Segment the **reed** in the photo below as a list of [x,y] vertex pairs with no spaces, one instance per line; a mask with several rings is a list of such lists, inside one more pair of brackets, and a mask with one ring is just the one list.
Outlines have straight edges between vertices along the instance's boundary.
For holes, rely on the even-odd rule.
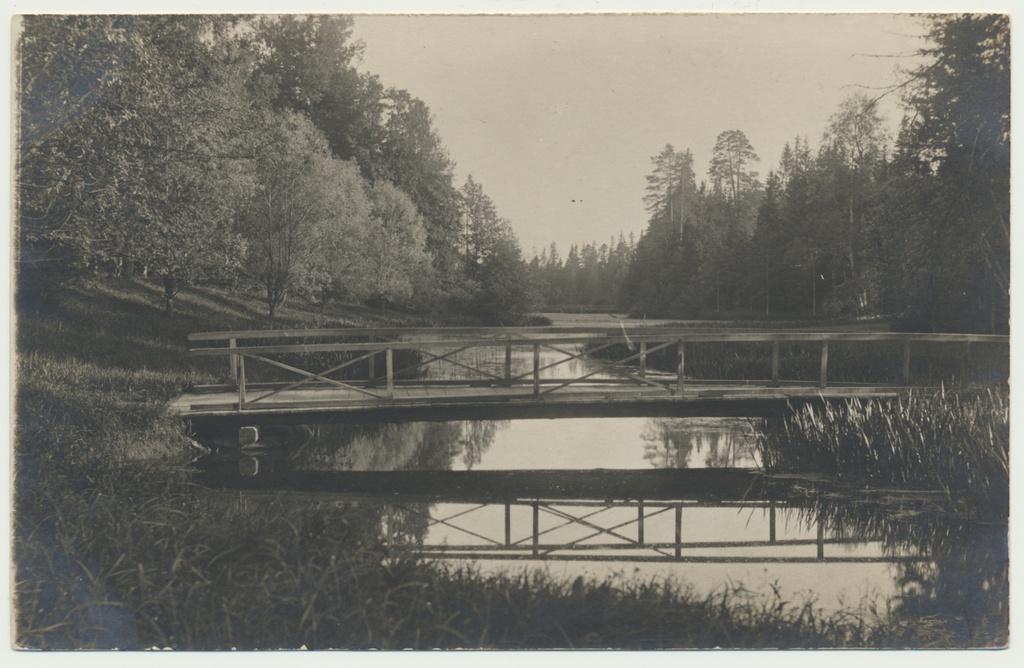
[[1009,488],[1009,391],[1002,385],[971,392],[918,391],[894,400],[849,400],[843,404],[807,405],[793,412],[780,424],[766,428],[759,442],[763,465],[768,472],[814,471],[848,484],[943,491],[949,511],[971,518],[1005,520],[1008,514]]

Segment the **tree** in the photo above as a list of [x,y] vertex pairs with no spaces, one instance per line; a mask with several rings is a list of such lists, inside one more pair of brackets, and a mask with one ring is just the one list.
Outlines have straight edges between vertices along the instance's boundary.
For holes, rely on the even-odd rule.
[[883,127],[883,120],[877,111],[876,102],[862,93],[856,93],[843,101],[838,112],[831,117],[824,134],[821,157],[822,165],[832,173],[832,189],[837,205],[845,211],[844,233],[835,237],[841,240],[840,254],[846,258],[845,272],[851,285],[853,309],[862,314],[868,305],[868,291],[862,280],[862,268],[859,259],[863,238],[862,231],[867,200],[875,194],[878,183],[878,175],[885,162],[887,137]]
[[652,221],[657,220],[664,227],[667,241],[673,237],[675,242],[681,239],[687,211],[694,203],[696,188],[692,154],[688,149],[682,152],[676,152],[671,144],[667,144],[659,155],[652,158],[654,169],[646,178],[648,186],[643,201]]
[[165,308],[170,313],[175,296],[183,285],[231,272],[242,250],[229,228],[234,205],[248,187],[236,151],[245,112],[243,81],[236,62],[222,58],[204,36],[217,31],[225,20],[193,17],[28,18],[21,46],[26,64],[22,74],[21,211],[23,260],[73,270],[108,268],[116,272],[138,268],[161,279]]
[[1009,316],[1009,145],[1010,101],[1009,20],[1007,15],[964,14],[933,16],[928,46],[920,51],[929,60],[913,72],[906,100],[914,114],[901,140],[906,170],[933,175],[939,186],[927,224],[926,243],[918,259],[926,266],[926,301],[918,310],[919,325],[929,329],[1006,330]]
[[430,256],[425,246],[426,238],[424,223],[410,197],[386,181],[377,181],[369,191],[372,204],[371,225],[365,257],[368,261],[369,296],[380,304],[402,302],[412,296],[418,282],[429,276]]
[[[770,171],[767,178],[764,196],[758,210],[758,218],[751,245],[755,251],[756,271],[763,277],[762,288],[765,316],[770,316],[773,292],[772,288],[777,279],[778,267],[782,259],[785,241],[782,234],[782,205],[783,189],[782,180],[776,172]],[[787,143],[786,149],[790,149]]]
[[[460,191],[460,208],[463,225],[462,242],[464,270],[473,292],[469,301],[472,312],[486,321],[501,324],[513,324],[521,318],[529,305],[530,285],[518,241],[508,221],[499,217],[493,203],[483,190],[482,186],[470,175]],[[557,258],[557,249],[552,245],[552,258]]]
[[354,176],[345,164],[331,156],[325,140],[306,117],[294,112],[266,113],[263,131],[272,140],[254,159],[255,194],[243,215],[240,227],[249,244],[250,251],[246,259],[246,271],[264,289],[268,312],[272,318],[291,290],[310,293],[322,288],[324,279],[323,268],[331,263],[323,254],[329,250],[317,245],[326,224],[343,230],[358,219],[362,203],[349,200],[343,193],[352,191],[349,183]]
[[739,130],[730,130],[721,133],[716,140],[708,173],[714,188],[725,193],[729,201],[734,207],[739,205],[742,193],[757,189],[757,172],[751,171],[747,166],[760,160],[744,133]]
[[322,312],[330,299],[339,297],[364,298],[370,290],[372,271],[367,251],[370,246],[373,226],[371,201],[366,192],[367,184],[362,178],[357,167],[351,162],[334,159],[326,162],[322,170],[325,215],[313,226],[312,252],[307,257],[306,273],[308,289],[316,297]]
[[435,128],[427,105],[404,90],[385,87],[377,76],[358,72],[353,65],[362,50],[362,44],[351,40],[352,18],[346,17],[309,16],[305,17],[265,17],[255,23],[255,35],[262,57],[259,75],[278,109],[290,109],[307,114],[315,126],[324,134],[336,158],[355,160],[369,183],[388,182],[410,197],[423,222],[428,250],[432,258],[436,290],[452,295],[462,292],[463,274],[459,259],[459,195],[453,183],[454,167]]

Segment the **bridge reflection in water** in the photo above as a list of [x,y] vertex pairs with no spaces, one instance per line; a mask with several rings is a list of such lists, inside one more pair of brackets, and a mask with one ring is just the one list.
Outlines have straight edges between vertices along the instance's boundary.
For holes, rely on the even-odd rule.
[[729,418],[566,419],[365,424],[261,425],[257,442],[244,444],[236,427],[195,434],[209,451],[197,478],[213,488],[206,497],[245,516],[312,512],[326,532],[339,522],[358,528],[354,550],[369,549],[386,563],[420,557],[446,568],[517,578],[527,573],[544,573],[568,584],[581,577],[622,583],[675,582],[705,596],[732,586],[790,601],[813,600],[815,607],[842,612],[876,604],[902,606],[970,619],[971,628],[1003,628],[1007,597],[1006,528],[962,522],[938,510],[935,497],[919,491],[845,489],[828,478],[804,474],[771,477],[759,474],[755,433],[769,427],[764,421]]
[[861,534],[851,538],[829,531],[820,516],[808,522],[808,513],[785,500],[814,480],[776,479],[745,469],[660,470],[460,471],[302,471],[257,478],[209,478],[209,484],[241,490],[248,497],[275,497],[283,493],[294,500],[313,499],[376,507],[381,516],[381,531],[389,554],[435,559],[574,561],[640,563],[646,562],[795,564],[804,563],[896,563],[927,560],[913,549],[883,551],[878,537]]

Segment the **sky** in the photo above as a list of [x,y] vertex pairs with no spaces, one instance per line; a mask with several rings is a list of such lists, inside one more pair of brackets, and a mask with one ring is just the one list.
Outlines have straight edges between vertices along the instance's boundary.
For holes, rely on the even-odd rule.
[[[801,135],[816,148],[829,119],[844,98],[860,90],[874,96],[904,79],[896,68],[913,68],[925,28],[919,17],[906,14],[646,15],[584,16],[355,16],[354,37],[366,42],[360,69],[379,75],[384,85],[407,89],[431,108],[435,127],[455,164],[458,185],[471,173],[518,234],[526,257],[556,241],[563,256],[571,243],[605,242],[622,232],[640,235],[648,218],[641,203],[652,158],[668,144],[693,151],[698,182],[705,178],[716,136],[727,130],[742,129],[762,160],[756,167],[763,176],[776,165],[784,144]],[[901,116],[896,93],[879,102],[893,131]]]

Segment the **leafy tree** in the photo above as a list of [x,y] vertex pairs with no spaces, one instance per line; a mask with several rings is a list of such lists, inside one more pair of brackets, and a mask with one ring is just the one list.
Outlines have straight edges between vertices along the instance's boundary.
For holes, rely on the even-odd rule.
[[824,168],[831,172],[833,181],[831,188],[836,204],[844,210],[843,233],[834,236],[840,243],[836,253],[846,259],[842,272],[849,278],[852,308],[862,314],[868,305],[868,291],[862,280],[862,269],[860,259],[863,237],[864,218],[867,202],[877,191],[878,179],[886,158],[887,137],[883,127],[883,120],[877,111],[876,102],[861,92],[844,99],[838,112],[831,117],[825,131],[821,159]]
[[[224,62],[204,38],[225,20],[191,17],[28,18],[22,44],[27,69],[23,70],[21,106],[22,251],[28,266],[42,261],[69,270],[106,267],[118,271],[137,267],[160,278],[168,313],[181,286],[232,271],[242,251],[229,229],[234,203],[248,187],[236,152],[244,106],[239,71],[231,61]],[[66,43],[46,43],[52,39],[65,39]]]
[[370,247],[374,224],[371,201],[366,192],[367,185],[354,163],[333,159],[324,164],[322,171],[325,214],[313,227],[312,253],[307,256],[307,290],[314,295],[322,311],[330,299],[339,297],[364,298],[370,291],[372,271],[366,251]]
[[306,117],[294,112],[266,113],[263,133],[272,139],[254,159],[255,192],[242,217],[240,229],[248,241],[250,251],[246,260],[246,271],[264,290],[269,315],[274,318],[277,309],[292,291],[311,293],[322,290],[325,281],[323,268],[330,263],[321,256],[326,251],[316,243],[324,234],[324,225],[332,225],[344,229],[349,221],[358,220],[361,202],[348,200],[343,194],[353,191],[349,183],[353,176],[344,163],[332,157],[323,137]]
[[425,245],[426,237],[423,221],[410,197],[386,181],[377,181],[369,191],[372,204],[372,223],[364,256],[368,262],[368,295],[382,306],[386,303],[398,303],[408,300],[414,293],[417,283],[429,277],[430,257]]

